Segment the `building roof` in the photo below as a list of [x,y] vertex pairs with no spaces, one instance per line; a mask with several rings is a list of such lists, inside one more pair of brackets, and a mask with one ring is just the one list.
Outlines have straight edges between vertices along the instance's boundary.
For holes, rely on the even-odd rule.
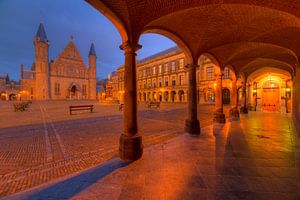
[[157,53],[150,56],[142,59],[138,61],[138,64],[144,63],[148,61],[152,60],[158,57],[170,54],[170,53],[174,53],[181,52],[181,49],[177,46],[172,47],[170,48]]
[[90,48],[89,55],[90,56],[96,56],[95,47],[94,49],[94,44],[92,43]]
[[44,27],[42,23],[40,23],[38,30],[36,34],[36,37],[42,42],[48,42],[48,41]]
[[1,76],[0,74],[0,79],[7,79],[8,78],[8,74],[2,74]]

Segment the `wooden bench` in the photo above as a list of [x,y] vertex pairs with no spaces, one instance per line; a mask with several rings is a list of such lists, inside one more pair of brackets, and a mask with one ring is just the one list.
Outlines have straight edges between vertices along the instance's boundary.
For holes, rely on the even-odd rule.
[[119,111],[123,111],[124,105],[125,104],[119,104]]
[[72,111],[85,110],[91,110],[89,111],[93,112],[93,105],[79,105],[75,106],[69,106],[70,115],[72,115]]
[[156,108],[160,108],[160,102],[149,102],[147,106],[148,108],[152,108],[152,107]]

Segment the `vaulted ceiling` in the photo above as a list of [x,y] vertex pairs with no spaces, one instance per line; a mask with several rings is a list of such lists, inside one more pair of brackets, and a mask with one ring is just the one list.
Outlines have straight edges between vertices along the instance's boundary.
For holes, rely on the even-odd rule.
[[296,67],[300,53],[300,0],[294,0],[196,0],[86,0],[89,3],[110,19],[119,31],[124,42],[138,43],[141,34],[146,33],[157,33],[162,34],[176,42],[183,50],[188,58],[189,62],[196,62],[201,54],[208,53],[215,57],[221,67],[231,64],[237,73],[243,71],[247,74],[264,66],[274,67],[283,69],[293,73]]

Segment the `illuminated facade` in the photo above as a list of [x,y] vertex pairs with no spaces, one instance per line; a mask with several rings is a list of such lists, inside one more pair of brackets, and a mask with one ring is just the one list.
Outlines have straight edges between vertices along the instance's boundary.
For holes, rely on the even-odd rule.
[[58,57],[53,61],[49,62],[49,46],[50,44],[48,40],[42,23],[40,23],[36,36],[34,38],[35,54],[36,58],[30,70],[25,70],[22,64],[20,69],[21,77],[21,90],[23,99],[34,99],[38,100],[57,99],[96,99],[96,55],[94,45],[91,45],[88,57],[89,59],[89,69],[85,64],[81,56],[76,47],[72,37],[69,43]]
[[20,99],[20,95],[19,91],[20,87],[19,83],[14,81],[10,81],[9,77],[6,73],[5,75],[0,75],[0,100],[18,100]]
[[[185,67],[186,61],[183,53],[178,47],[174,47],[139,61],[137,68],[137,98],[138,102],[158,101],[168,103],[186,103],[188,99],[188,77],[189,73]],[[248,79],[246,85],[246,105],[251,110],[257,110],[290,112],[291,108],[291,91],[292,83],[288,74],[283,71],[279,73],[275,73],[274,69],[265,69],[252,74]],[[209,57],[202,55],[198,62],[199,66],[196,70],[197,100],[198,104],[214,104],[216,99],[217,76],[221,73],[220,67],[213,62]],[[243,78],[238,77],[229,67],[225,67],[222,71],[222,100],[224,105],[230,105],[232,102],[232,98],[237,98],[238,106],[243,106],[245,100],[243,92],[244,84]],[[112,81],[113,98],[123,102],[124,100],[124,65],[118,68],[117,72],[113,72]],[[233,91],[232,84],[236,84],[236,95],[232,96]],[[274,73],[269,72],[274,71]]]

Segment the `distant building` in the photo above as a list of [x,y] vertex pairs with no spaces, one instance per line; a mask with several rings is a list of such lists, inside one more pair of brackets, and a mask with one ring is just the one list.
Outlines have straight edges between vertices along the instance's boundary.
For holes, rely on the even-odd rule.
[[53,61],[49,62],[49,40],[48,40],[42,23],[40,23],[38,30],[34,38],[35,56],[35,60],[30,69],[24,69],[22,64],[20,69],[21,77],[21,93],[23,99],[34,99],[38,100],[57,99],[96,99],[96,52],[93,44],[92,44],[88,55],[89,63],[89,67],[86,66],[76,47],[72,36],[69,43],[58,57]]
[[16,100],[20,99],[20,95],[19,90],[20,90],[20,86],[19,82],[14,81],[10,81],[8,74],[4,74],[6,75],[0,75],[0,99],[3,100]]
[[[188,72],[185,67],[185,62],[186,64],[184,53],[176,46],[138,61],[137,68],[137,98],[138,102],[156,101],[171,103],[178,102],[187,102],[188,96]],[[199,67],[196,71],[197,93],[197,98],[199,103],[215,103],[216,76],[219,66],[215,66],[209,58],[202,56],[199,60]],[[113,75],[113,98],[124,102],[124,66],[120,66],[117,71],[117,75]],[[230,72],[229,68],[225,68],[223,79],[223,98],[224,104],[230,104],[230,99],[231,85]],[[239,99],[241,99],[241,90],[240,92]]]

